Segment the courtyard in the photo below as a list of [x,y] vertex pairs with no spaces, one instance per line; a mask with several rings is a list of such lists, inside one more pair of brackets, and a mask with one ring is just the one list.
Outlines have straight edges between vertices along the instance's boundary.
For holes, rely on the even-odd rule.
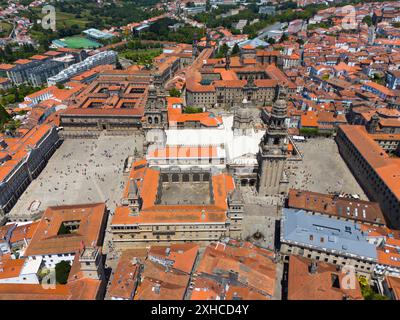
[[26,214],[34,202],[36,210],[45,210],[48,206],[61,205],[106,202],[107,208],[113,211],[120,201],[126,180],[123,174],[124,163],[127,158],[135,154],[135,147],[138,151],[142,150],[143,140],[142,136],[101,136],[97,139],[66,139],[54,154],[38,177],[33,180],[9,214],[18,218],[18,214]]
[[303,161],[293,161],[289,163],[290,169],[289,187],[293,188],[316,192],[327,193],[340,193],[355,194],[359,195],[361,199],[368,200],[365,194],[340,155],[335,141],[330,138],[314,138],[296,144],[303,156]]
[[210,182],[189,182],[175,183],[171,183],[162,183],[161,204],[167,205],[182,204],[210,204]]

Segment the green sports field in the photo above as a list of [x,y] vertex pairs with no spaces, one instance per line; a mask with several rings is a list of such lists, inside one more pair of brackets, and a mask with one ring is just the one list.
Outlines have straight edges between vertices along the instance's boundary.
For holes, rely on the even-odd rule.
[[64,43],[66,47],[76,49],[80,49],[97,48],[102,46],[103,45],[97,42],[84,37],[76,36],[72,36],[74,37],[69,37],[61,39],[57,41]]

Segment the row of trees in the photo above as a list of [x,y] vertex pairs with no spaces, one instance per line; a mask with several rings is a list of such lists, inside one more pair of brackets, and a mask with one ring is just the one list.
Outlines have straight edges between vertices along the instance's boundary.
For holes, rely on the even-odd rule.
[[134,51],[128,50],[121,53],[122,56],[130,60],[136,64],[143,65],[152,65],[153,61],[153,59],[162,53],[162,49],[149,49],[145,50],[136,50]]
[[27,85],[20,85],[22,86],[15,87],[5,90],[0,90],[0,104],[7,106],[7,105],[16,103],[24,101],[24,97],[35,92],[40,90],[44,88],[42,87],[34,87]]
[[191,26],[184,26],[175,31],[169,29],[169,27],[179,22],[173,19],[168,18],[164,18],[157,21],[150,26],[148,31],[144,32],[138,36],[141,39],[146,40],[169,41],[173,42],[186,43],[193,43],[194,35],[197,34],[198,38],[205,36],[205,30],[201,29]]
[[3,48],[5,49],[0,48],[0,62],[3,63],[9,63],[14,61],[18,59],[22,59],[27,58],[37,53],[38,53],[38,51],[35,47],[30,44],[25,44],[21,46],[16,45],[18,44],[11,45],[13,44],[8,44]]

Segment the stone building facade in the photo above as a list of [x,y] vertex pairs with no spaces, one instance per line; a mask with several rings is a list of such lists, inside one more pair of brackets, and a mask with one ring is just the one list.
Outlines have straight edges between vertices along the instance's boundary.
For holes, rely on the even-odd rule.
[[203,51],[201,56],[198,57],[186,74],[186,104],[204,107],[216,107],[229,108],[240,106],[243,100],[254,103],[257,106],[265,106],[271,103],[276,99],[279,85],[286,85],[290,94],[295,93],[296,87],[277,66],[279,53],[274,51],[257,50],[251,46],[247,48],[243,47],[239,57],[227,57],[219,59],[215,59],[205,55],[207,52]]
[[355,177],[370,199],[379,203],[388,223],[390,227],[397,228],[400,226],[400,195],[399,191],[400,179],[400,169],[396,160],[391,158],[370,136],[363,126],[342,125],[339,128],[336,138],[340,154],[343,158]]
[[[111,230],[113,241],[117,248],[128,248],[155,243],[176,242],[197,242],[207,244],[225,237],[241,238],[241,222],[243,215],[243,204],[239,189],[234,193],[235,187],[232,177],[225,174],[213,174],[211,170],[196,168],[185,170],[179,168],[161,169],[147,167],[147,161],[140,161],[134,164],[122,201],[122,206],[117,208],[111,224]],[[204,198],[200,201],[196,195],[191,196],[198,188],[207,189],[199,196]],[[179,193],[175,201],[171,200],[171,194],[167,189],[171,189]],[[183,197],[181,192],[187,193]]]

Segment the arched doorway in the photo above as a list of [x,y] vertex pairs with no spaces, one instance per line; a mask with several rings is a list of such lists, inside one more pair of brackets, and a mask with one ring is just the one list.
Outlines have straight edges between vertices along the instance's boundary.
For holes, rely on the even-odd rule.
[[179,182],[179,174],[175,173],[173,174],[172,175],[172,182]]
[[168,174],[162,174],[162,182],[169,182],[169,178]]

